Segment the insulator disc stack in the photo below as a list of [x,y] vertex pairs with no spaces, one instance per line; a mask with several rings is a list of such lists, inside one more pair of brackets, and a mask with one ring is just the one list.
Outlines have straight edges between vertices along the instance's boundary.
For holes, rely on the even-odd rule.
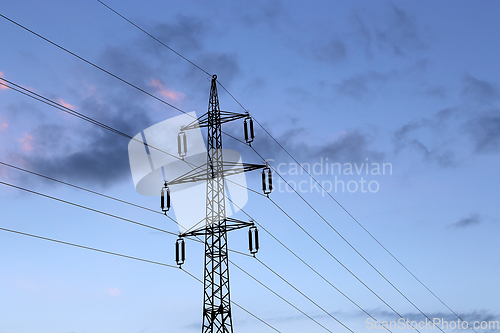
[[262,174],[262,189],[264,193],[264,194],[268,195],[272,192],[273,188],[272,179],[272,173],[271,169],[267,166],[263,169]]
[[249,116],[247,116],[244,121],[244,130],[245,140],[250,146],[251,144],[251,142],[253,142],[255,136],[253,123],[253,119]]
[[259,248],[259,242],[258,229],[255,227],[257,226],[251,226],[249,229],[248,233],[249,241],[249,250],[252,255],[254,255],[258,252]]
[[181,158],[184,158],[187,154],[187,137],[185,132],[183,131],[181,131],[178,135],[177,139],[178,147],[178,153]]
[[184,263],[186,258],[185,255],[185,243],[183,238],[181,237],[178,239],[177,240],[175,245],[176,255],[176,262],[179,267],[181,267]]
[[162,186],[161,193],[161,207],[162,211],[166,214],[167,210],[168,212],[171,206],[170,191],[170,190],[167,184],[167,182],[166,181],[163,188]]

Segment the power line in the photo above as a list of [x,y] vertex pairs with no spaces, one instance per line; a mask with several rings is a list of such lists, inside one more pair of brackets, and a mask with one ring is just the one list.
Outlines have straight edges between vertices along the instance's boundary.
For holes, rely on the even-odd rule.
[[177,266],[145,259],[140,258],[108,251],[86,246],[81,245],[64,241],[62,241],[50,238],[27,233],[5,228],[1,227],[0,226],[0,230],[21,235],[27,236],[48,241],[80,248],[98,252],[112,255],[121,257],[135,260],[154,264],[172,268],[178,268]]
[[[322,279],[359,309],[371,318],[378,322],[379,322],[374,316],[369,313],[343,292],[339,289],[315,269],[288,247],[268,230],[264,226],[258,222],[230,199],[228,198],[229,201],[240,210],[251,220],[263,230],[268,234],[283,247],[307,267],[311,270]],[[280,209],[284,213],[289,219],[293,219],[285,211]],[[387,331],[392,332],[388,327],[384,327]]]
[[[21,187],[6,183],[0,181],[0,185],[1,184],[9,186],[52,199],[69,204],[74,205],[78,207],[83,208],[109,216],[147,227],[163,232],[170,234],[177,235],[173,233],[162,229],[160,229],[153,227],[117,216],[104,212],[90,208],[57,198],[34,191]],[[45,178],[54,181],[83,190],[85,190],[95,194],[101,195],[100,193],[93,191],[87,190],[83,188],[73,185],[69,183],[59,181],[55,179],[39,174],[17,167],[11,165],[0,161],[0,164],[4,165]],[[286,302],[306,316],[316,322],[313,318],[306,314],[277,293],[273,292],[278,297]],[[238,268],[258,282],[269,290],[267,286],[259,280],[251,275],[240,267],[235,264]],[[234,252],[241,255],[250,256],[250,255],[237,251],[229,249],[229,251]],[[190,239],[198,242],[203,243],[197,236],[195,239],[189,238]],[[108,196],[106,197],[123,202],[125,202],[118,199]],[[231,261],[232,265],[235,263]],[[174,267],[176,266],[168,265]],[[292,288],[296,289],[295,287]]]
[[[355,274],[346,266],[335,256],[329,251],[313,236],[308,232],[285,211],[270,198],[268,199],[279,208],[284,214],[288,216],[291,221],[293,222],[309,237],[338,263],[354,277],[366,288],[381,301],[396,314],[401,318],[405,318],[400,314],[384,300]],[[307,201],[296,191],[291,187],[285,179],[271,166],[274,171],[300,198],[321,218],[326,221],[322,215]],[[265,161],[263,157],[252,147],[254,151],[261,159]],[[417,328],[413,329],[419,332]],[[360,254],[357,250],[355,251]],[[371,264],[370,265],[375,269]],[[344,240],[346,239],[342,237]]]
[[[171,268],[180,269],[176,266],[164,263],[141,258],[122,254],[118,253],[86,246],[50,238],[32,234],[18,231],[1,227],[0,226],[0,230],[7,232],[39,239],[66,245],[84,249],[111,255],[134,260],[148,263],[162,266]],[[233,301],[231,302],[241,309],[260,321],[277,332],[281,332],[275,328],[271,325],[265,321]],[[180,270],[196,280],[202,284],[201,280],[191,273],[181,268]]]
[[[340,208],[354,221],[386,252],[402,267],[439,301],[458,318],[463,321],[463,319],[454,311],[440,298],[433,292],[412,272],[390,251],[367,229],[336,199],[332,196],[330,192],[325,189],[320,182],[319,182],[312,176],[308,170],[304,168],[290,152],[274,138],[254,116],[251,116],[254,120],[275,142],[281,149],[285,151],[287,155],[293,159],[296,164],[300,166],[301,169],[307,173],[307,174]],[[424,313],[412,302],[404,295],[390,282],[383,276],[384,279],[394,288],[423,315],[430,320],[430,318]],[[240,102],[221,84],[221,86],[245,112],[248,112]],[[352,245],[341,235],[338,232],[331,224],[325,221],[334,231],[352,247]],[[252,146],[252,148],[262,159],[262,156],[256,152],[256,151]],[[477,333],[473,327],[469,327],[473,331]],[[287,183],[294,191],[296,193],[300,196],[291,186]],[[369,263],[378,273],[379,271]],[[357,250],[353,248],[359,255],[361,255]],[[437,327],[443,332],[444,332],[441,328]],[[284,180],[284,177],[279,176]],[[362,256],[363,259],[367,260]],[[277,174],[279,173],[275,170]]]
[[[157,100],[162,102],[171,107],[185,114],[187,114],[186,112],[175,106],[159,98],[137,86],[125,80],[110,72],[99,66],[72,52],[56,43],[53,42],[37,33],[18,23],[12,20],[1,14],[0,15],[0,16],[9,21],[42,39],[57,47],[66,52],[74,56],[92,66],[119,80],[140,91]],[[236,100],[236,99],[222,84],[221,87],[240,105],[247,113],[247,111],[240,102]],[[28,91],[36,96],[40,97],[41,96],[27,89],[17,85],[7,80],[2,78],[5,81],[27,91]],[[122,135],[129,138],[130,139],[134,139],[134,138],[121,132],[117,131],[115,133]],[[49,100],[52,103],[61,107],[68,109],[60,104],[53,101]],[[229,136],[238,141],[242,143],[244,142],[230,135]],[[270,135],[270,133],[265,130],[262,125],[258,122],[257,123]],[[108,129],[109,126],[105,125],[105,126],[98,125],[104,128]],[[92,119],[90,118],[85,116],[85,118],[79,117],[88,121],[87,118]],[[69,109],[72,111],[73,113],[77,113],[76,111]],[[354,249],[357,253],[361,255],[356,249]],[[415,306],[408,298],[407,300]],[[34,97],[27,94],[24,94],[30,97]],[[167,152],[168,155],[173,156],[175,156],[168,153]],[[417,308],[422,314],[424,313]],[[47,98],[41,97],[44,99],[48,100]],[[184,59],[190,62],[191,63],[192,62],[186,59]],[[252,149],[256,152],[256,151],[253,147]],[[370,262],[369,264],[375,269],[371,264]],[[0,83],[1,84],[5,86],[7,85]],[[40,101],[42,100],[35,98],[36,99]],[[21,91],[14,89],[19,92]],[[163,44],[162,42],[162,45],[167,46]],[[280,145],[280,147],[284,148]],[[403,295],[405,298],[407,297]],[[93,123],[95,122],[90,121]],[[331,226],[328,222],[327,223]],[[341,237],[344,239],[342,236]]]
[[37,33],[21,24],[7,17],[0,13],[0,17],[1,17],[36,36],[79,59],[90,65],[128,85],[155,99],[160,102],[169,106],[185,114],[188,113],[173,105],[137,86],[125,80],[103,68],[69,50],[54,42]]
[[[158,214],[163,215],[161,212],[145,207],[123,200],[88,189],[66,182],[53,178],[19,167],[0,161],[0,165],[8,166],[17,170],[25,172],[52,181],[56,182],[78,189],[113,200],[152,212]],[[25,191],[59,201],[70,204],[74,204],[60,199],[37,192],[26,189],[24,189]],[[235,253],[246,256],[251,257],[249,254],[234,250],[230,249],[228,251]],[[194,241],[200,243],[204,242],[197,237],[193,238],[187,238]],[[178,222],[168,215],[165,215],[173,222],[178,225],[182,227]],[[163,230],[162,231],[173,235],[177,235],[177,234]],[[94,210],[93,211],[107,215],[107,213]],[[3,185],[13,186],[15,185],[5,184]],[[19,186],[18,189],[22,189]]]
[[[156,147],[150,145],[140,140],[136,139],[130,135],[120,131],[114,128],[85,115],[50,99],[43,96],[31,90],[6,79],[0,76],[0,85],[6,87],[36,100],[60,110],[97,126],[131,140],[135,141],[148,147],[155,150],[168,155],[176,159],[181,160],[193,168],[197,167],[194,164],[184,160],[179,157],[169,153]],[[8,85],[1,81],[6,81],[9,85]]]
[[[343,210],[378,244],[401,266],[426,289],[441,303],[456,316],[460,319],[464,320],[454,311],[440,298],[433,292],[419,279],[390,251],[367,229],[337,200],[327,191],[324,188],[288,151],[285,147],[280,144],[263,126],[254,116],[253,118],[258,124],[279,146],[282,149],[305,171],[314,182],[320,186],[337,205]],[[211,74],[173,49],[122,15],[101,1],[97,0],[99,2],[119,16],[158,42],[162,45],[206,74],[209,75]],[[248,113],[248,110],[224,87],[220,81],[217,81],[219,84],[242,109]],[[14,22],[2,15],[3,17],[16,24],[18,23]],[[473,328],[470,329],[477,333]],[[235,139],[243,143],[241,140]]]
[[213,75],[208,72],[176,51],[161,41],[133,22],[115,10],[100,0],[97,0],[97,1],[116,14],[141,31],[146,34],[165,47],[180,57],[206,74],[211,77]]
[[[28,28],[21,24],[9,18],[2,14],[0,14],[0,18],[1,17],[30,33],[53,45],[62,50],[84,62],[105,73],[133,88],[162,103],[182,113],[195,119],[197,119],[187,112],[145,90],[134,84],[103,68],[56,43],[41,35]],[[226,135],[244,144],[244,142],[238,139],[223,131],[221,132]],[[38,95],[33,92],[18,85],[15,85],[16,87],[29,91],[31,94]],[[50,102],[64,108],[65,107],[53,101]],[[173,157],[181,159],[165,152],[163,152]],[[2,85],[12,89],[13,88],[3,84]],[[0,78],[1,79],[7,82],[10,82],[3,78]],[[76,111],[69,109],[73,112],[79,114]],[[127,135],[126,136],[132,139],[134,138]],[[24,94],[33,98],[31,95]],[[152,147],[151,148],[159,150],[159,149]],[[49,100],[43,97],[41,98]],[[140,142],[146,145],[146,143]],[[88,117],[86,118],[93,119]],[[21,91],[15,90],[19,92]]]
[[[110,130],[115,133],[129,138],[135,140],[133,137],[118,131],[108,126],[98,122],[89,117],[85,116],[58,103],[35,93],[12,82],[2,78],[1,79],[21,89],[13,88],[0,82],[0,84],[37,100],[71,114],[95,124],[103,128]],[[29,29],[10,19],[1,14],[0,15],[4,18],[50,43],[93,66],[129,85],[170,106],[181,112],[187,114],[186,112],[160,99],[138,87],[126,81],[83,58],[51,41]],[[223,133],[236,140],[244,144],[244,142],[227,133],[223,132]],[[72,204],[72,203],[59,199],[44,195],[51,198]],[[99,212],[113,217],[120,218],[116,216],[102,212]],[[1,182],[0,183],[18,188],[22,188]],[[30,192],[43,195],[39,193],[30,190],[24,189]],[[84,208],[83,206],[77,205],[78,206]],[[30,94],[26,93],[25,91],[29,92]],[[169,155],[174,156],[168,153],[166,153]],[[35,95],[35,97],[29,94]],[[128,221],[130,220],[126,219],[124,220]],[[97,211],[92,209],[90,210]]]
[[[21,190],[44,197],[61,202],[80,208],[87,210],[117,219],[144,227],[157,231],[176,236],[178,236],[177,234],[163,229],[152,226],[119,216],[95,209],[68,201],[48,195],[19,186],[4,182],[0,180],[0,184]],[[192,238],[187,238],[190,239]]]
[[[65,185],[81,190],[97,195],[129,205],[162,215],[164,214],[159,211],[155,210],[139,205],[123,200],[107,195],[85,188],[66,182],[53,178],[44,175],[22,168],[0,161],[0,165],[2,165],[30,174],[52,181]],[[177,224],[177,222],[170,216],[166,215],[172,221]]]
[[[319,217],[346,243],[373,269],[402,296],[415,308],[425,317],[430,321],[433,321],[405,295],[392,283],[365,257],[345,238],[338,231],[299,193],[290,185],[278,171],[271,166],[272,170],[294,191]],[[360,280],[345,266],[334,256],[325,248],[311,235],[301,226],[293,220],[292,221],[303,231],[311,238],[321,247],[350,273],[355,277],[390,308],[397,314],[402,318],[404,318],[398,313],[384,301],[365,284]],[[269,200],[285,213],[270,197]],[[262,158],[253,147],[251,148]],[[444,333],[444,331],[439,327],[437,328]],[[419,331],[415,329],[417,332]]]
[[[257,282],[262,286],[275,295],[291,306],[295,309],[314,322],[325,330],[332,333],[332,331],[331,331],[316,320],[306,313],[281,296],[271,288],[264,284],[259,280],[250,274],[242,268],[233,262],[231,261],[232,264],[250,277]],[[350,330],[348,331],[354,332],[348,328],[346,328]]]
[[[127,84],[137,89],[163,103],[183,113],[186,113],[184,111],[161,99],[111,73],[79,56],[51,41],[38,34],[1,14],[0,16],[15,24],[33,34],[69,53],[83,61],[97,68]],[[407,268],[389,251],[371,234],[342,206],[338,202],[329,192],[326,193],[345,210],[348,215],[353,219],[375,240],[401,265],[421,284],[433,295],[460,319],[462,319],[440,299]],[[258,122],[257,122],[273,139],[280,147],[286,151],[289,156],[296,160],[271,134]],[[394,286],[388,281],[391,285],[417,309],[425,316],[428,317]],[[221,85],[226,92],[246,111],[242,104],[233,97],[225,87]],[[301,166],[318,185],[324,190],[320,183],[315,179]],[[195,66],[204,71],[192,62],[183,57],[186,60]],[[174,51],[174,52],[182,57],[181,55]],[[237,140],[243,143],[241,140],[235,139]],[[358,254],[360,253],[354,249]],[[164,45],[165,46],[170,49],[168,46]]]

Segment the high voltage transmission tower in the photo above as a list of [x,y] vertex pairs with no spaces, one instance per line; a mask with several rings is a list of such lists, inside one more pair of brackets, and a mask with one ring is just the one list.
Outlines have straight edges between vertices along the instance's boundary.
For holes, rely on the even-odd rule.
[[225,177],[262,168],[262,185],[263,191],[267,196],[272,190],[272,177],[271,170],[267,165],[240,163],[224,161],[223,157],[221,124],[244,118],[244,128],[245,140],[250,145],[254,138],[253,120],[247,112],[243,114],[220,110],[217,88],[217,75],[212,76],[208,112],[186,126],[182,126],[177,138],[179,156],[183,159],[187,153],[187,138],[186,131],[203,127],[207,127],[207,160],[206,165],[196,168],[172,180],[166,180],[161,191],[161,208],[166,213],[170,207],[170,190],[169,186],[187,183],[206,181],[206,215],[204,225],[198,229],[190,230],[180,234],[176,244],[176,262],[180,266],[185,262],[185,245],[183,237],[192,236],[205,236],[204,289],[204,300],[202,333],[233,333],[229,279],[229,265],[227,241],[227,232],[248,227],[249,249],[251,254],[255,255],[259,248],[258,231],[253,222],[240,221],[226,216],[225,199]]

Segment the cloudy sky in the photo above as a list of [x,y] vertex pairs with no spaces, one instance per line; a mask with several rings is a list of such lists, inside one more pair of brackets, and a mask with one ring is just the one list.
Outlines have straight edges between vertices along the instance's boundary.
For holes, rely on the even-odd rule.
[[[500,321],[498,277],[500,273],[499,249],[500,211],[497,206],[500,158],[499,3],[492,1],[354,1],[245,1],[144,1],[140,3],[106,0],[107,4],[196,65],[199,69],[127,22],[97,1],[18,1],[0,4],[0,71],[3,84],[22,87],[131,136],[161,121],[182,114],[167,103],[187,112],[206,113],[210,84],[208,73],[217,74],[220,82],[293,157],[295,161],[258,125],[253,146],[303,198],[305,202],[275,174],[275,189],[270,200],[251,191],[244,211],[263,227],[258,260],[231,252],[231,299],[280,332],[367,331],[366,319],[423,321],[427,318]],[[133,260],[12,233],[7,229],[173,265],[175,236],[6,185],[10,184],[175,233],[178,226],[164,216],[16,170],[5,163],[153,209],[158,210],[159,198],[142,196],[134,190],[127,149],[129,140],[3,86],[0,90],[0,182],[1,218],[0,332],[200,332],[203,285],[179,269]],[[274,332],[270,327],[233,305],[233,321],[236,332]],[[185,269],[200,279],[203,275],[203,245],[188,241]],[[247,162],[260,163],[261,159],[252,149],[225,136],[224,145],[239,152]],[[247,253],[246,231],[233,231],[229,237],[229,248]],[[219,86],[221,109],[243,112],[240,106]],[[243,139],[242,121],[223,126],[226,132]],[[248,188],[260,192],[259,175],[248,175]],[[297,162],[310,170],[322,189],[297,166]],[[249,217],[240,212],[235,217],[247,221]],[[43,36],[72,54],[39,37]]]

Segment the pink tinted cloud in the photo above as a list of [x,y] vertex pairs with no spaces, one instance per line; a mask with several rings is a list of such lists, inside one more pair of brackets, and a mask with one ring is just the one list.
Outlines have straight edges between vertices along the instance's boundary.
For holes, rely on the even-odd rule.
[[108,293],[113,296],[116,297],[120,295],[120,290],[117,288],[110,288],[109,290],[108,288]]
[[58,99],[58,103],[62,105],[67,108],[75,110],[77,109],[77,107],[72,105],[71,104],[66,102],[62,99]]
[[[9,88],[5,86],[0,84],[0,90],[4,90],[9,89]],[[4,76],[3,72],[0,72],[0,77],[3,77]],[[0,79],[0,83],[5,83],[4,81]]]
[[25,136],[18,141],[22,144],[22,149],[25,151],[31,151],[33,148],[32,144],[33,140],[33,136],[32,136],[27,133],[25,133]]
[[178,101],[182,99],[186,96],[184,93],[179,92],[169,89],[165,88],[165,87],[161,81],[157,79],[152,79],[150,82],[151,86],[157,89],[160,94],[161,95],[171,100],[172,101]]
[[1,117],[0,118],[0,131],[4,131],[8,129],[9,125],[9,123]]

